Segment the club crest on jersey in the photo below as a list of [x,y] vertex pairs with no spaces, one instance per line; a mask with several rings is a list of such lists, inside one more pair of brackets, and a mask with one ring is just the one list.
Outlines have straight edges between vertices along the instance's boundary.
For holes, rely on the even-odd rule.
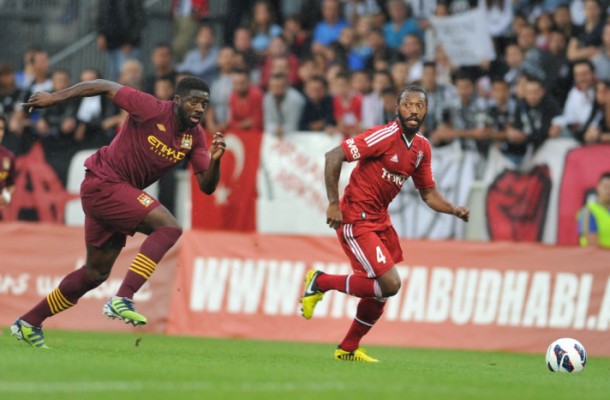
[[159,124],[158,122],[157,127],[160,130],[158,131],[165,132],[166,132],[166,129],[164,125],[160,123]]
[[137,198],[140,203],[146,207],[148,207],[155,202],[154,201],[150,196],[149,196],[144,193],[142,193]]
[[418,168],[422,159],[423,159],[424,155],[423,151],[419,151],[416,161],[415,166],[415,168]]
[[185,134],[182,136],[182,140],[181,147],[186,149],[190,149],[192,148],[192,144],[193,138],[192,140],[192,135],[188,134]]
[[10,169],[11,165],[11,158],[9,157],[3,157],[2,163],[3,169],[8,170]]

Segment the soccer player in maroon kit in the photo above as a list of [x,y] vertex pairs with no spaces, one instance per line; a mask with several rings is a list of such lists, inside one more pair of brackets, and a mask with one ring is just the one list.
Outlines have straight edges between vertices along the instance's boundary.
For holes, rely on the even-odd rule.
[[[405,182],[411,177],[424,202],[435,211],[454,215],[467,222],[469,217],[469,209],[462,207],[456,207],[445,200],[436,188],[431,168],[431,148],[429,142],[418,132],[427,110],[427,95],[420,86],[406,86],[399,95],[396,109],[397,118],[386,125],[374,127],[352,138],[345,140],[341,145],[326,153],[325,180],[329,205],[327,209],[327,224],[335,230],[343,249],[350,260],[354,273],[349,275],[333,275],[314,270],[308,271],[305,280],[305,289],[301,300],[303,316],[308,320],[312,317],[315,306],[323,297],[326,291],[335,290],[361,298],[357,308],[356,316],[347,334],[334,353],[334,359],[350,361],[378,362],[378,360],[366,354],[359,346],[361,340],[382,315],[386,299],[399,291],[402,282],[394,264],[401,262],[403,258],[398,236],[391,223],[387,208],[392,199],[396,196]],[[338,185],[343,161],[359,161],[352,174],[340,203]]]
[[103,313],[111,318],[117,318],[134,325],[147,324],[147,318],[134,309],[132,297],[150,277],[159,261],[181,236],[182,230],[173,215],[155,199],[143,191],[183,160],[188,160],[193,168],[201,190],[207,194],[213,193],[220,177],[220,161],[226,147],[222,133],[217,132],[213,137],[211,149],[207,147],[204,131],[200,124],[210,100],[210,89],[202,79],[187,77],[178,83],[173,101],[161,101],[146,93],[106,80],[87,81],[57,92],[35,94],[23,105],[31,109],[48,107],[72,98],[105,95],[116,104],[127,111],[129,115],[111,144],[100,149],[85,161],[86,175],[81,187],[81,199],[85,217],[85,237],[87,253],[85,265],[67,275],[51,293],[33,308],[18,319],[11,327],[12,334],[34,347],[46,347],[41,327],[44,320],[75,305],[84,294],[98,286],[107,279],[114,263],[126,242],[126,236],[139,232],[148,235],[131,265],[117,293],[103,308]]
[[9,205],[15,188],[15,155],[1,144],[7,129],[7,122],[6,117],[2,114],[0,114],[0,221],[2,218],[2,214],[1,210]]

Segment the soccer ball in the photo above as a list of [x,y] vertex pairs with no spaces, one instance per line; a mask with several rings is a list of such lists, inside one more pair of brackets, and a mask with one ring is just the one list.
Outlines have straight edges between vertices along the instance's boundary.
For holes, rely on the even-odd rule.
[[586,352],[584,346],[577,340],[570,338],[560,338],[552,343],[548,348],[546,354],[546,361],[549,370],[553,372],[565,372],[570,373],[583,371],[586,364],[587,358]]

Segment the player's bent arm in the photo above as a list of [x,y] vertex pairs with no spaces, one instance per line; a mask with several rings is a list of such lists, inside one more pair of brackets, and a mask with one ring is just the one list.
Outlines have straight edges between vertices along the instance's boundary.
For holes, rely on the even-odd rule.
[[347,160],[343,150],[341,146],[337,146],[325,154],[325,181],[327,196],[329,203],[338,203],[339,199],[339,180],[343,162]]
[[419,189],[420,196],[425,203],[432,209],[438,212],[449,214],[453,215],[467,222],[469,218],[469,210],[464,207],[457,207],[448,202],[435,187],[429,188]]
[[210,162],[209,167],[206,171],[199,172],[195,174],[197,178],[200,190],[206,194],[211,195],[215,190],[219,181],[220,177],[220,160],[215,160],[213,158]]
[[105,95],[113,101],[115,94],[124,86],[118,83],[101,79],[96,80],[81,82],[66,89],[51,93],[41,92],[35,94],[29,98],[28,102],[22,104],[23,106],[33,108],[45,108],[69,99],[94,96],[99,95]]

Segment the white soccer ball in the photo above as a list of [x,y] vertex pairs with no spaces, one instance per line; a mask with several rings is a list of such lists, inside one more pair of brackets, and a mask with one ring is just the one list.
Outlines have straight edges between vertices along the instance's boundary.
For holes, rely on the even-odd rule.
[[583,345],[577,340],[570,338],[560,338],[552,343],[548,348],[546,354],[546,360],[549,370],[553,372],[562,372],[573,373],[583,371],[586,364],[587,358],[586,351]]

